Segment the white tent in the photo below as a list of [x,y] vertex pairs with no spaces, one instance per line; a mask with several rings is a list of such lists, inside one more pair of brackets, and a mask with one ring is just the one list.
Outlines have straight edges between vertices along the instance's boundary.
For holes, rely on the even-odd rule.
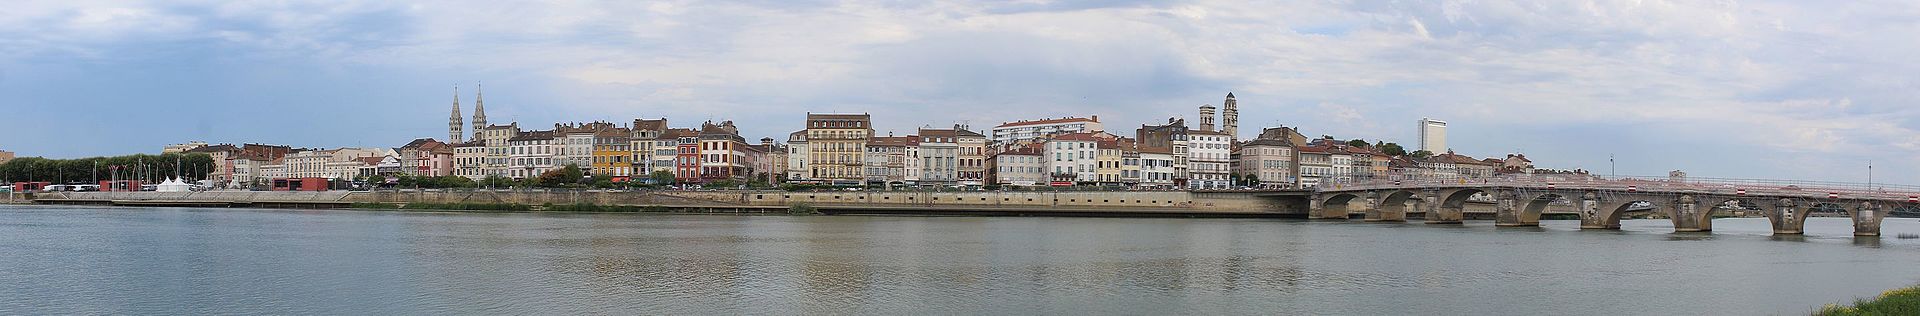
[[191,185],[176,178],[172,178],[164,181],[156,186],[156,192],[186,192],[190,191]]

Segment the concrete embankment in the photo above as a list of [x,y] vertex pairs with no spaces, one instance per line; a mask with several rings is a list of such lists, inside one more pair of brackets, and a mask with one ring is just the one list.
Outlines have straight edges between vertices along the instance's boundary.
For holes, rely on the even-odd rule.
[[400,191],[349,192],[339,191],[315,192],[71,192],[43,194],[35,198],[37,203],[142,206],[203,206],[317,208],[345,208],[360,203],[399,205],[414,203],[459,204],[576,205],[634,206],[673,210],[785,211],[794,208],[804,208],[824,214],[899,214],[1009,216],[1142,216],[1165,217],[1303,217],[1306,213],[1305,192],[1096,191],[1092,192],[879,192],[830,191],[826,192],[748,191],[545,191],[511,190],[404,190]]

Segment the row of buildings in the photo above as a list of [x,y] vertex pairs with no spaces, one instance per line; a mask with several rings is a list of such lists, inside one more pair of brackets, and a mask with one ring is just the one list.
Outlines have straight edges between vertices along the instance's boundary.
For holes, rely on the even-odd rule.
[[[1279,187],[1311,187],[1333,182],[1385,177],[1432,177],[1479,176],[1532,170],[1531,162],[1517,154],[1501,158],[1477,159],[1449,152],[1428,157],[1392,156],[1372,146],[1356,146],[1326,138],[1309,139],[1290,126],[1265,128],[1246,140],[1239,136],[1237,100],[1229,93],[1223,104],[1220,124],[1215,124],[1216,107],[1200,106],[1199,124],[1192,128],[1180,117],[1117,132],[1109,130],[1096,115],[1007,122],[982,132],[963,125],[918,128],[912,135],[876,135],[871,115],[863,113],[806,113],[803,128],[788,134],[784,143],[766,137],[749,143],[732,121],[706,121],[692,127],[673,127],[667,119],[634,119],[629,125],[610,122],[562,123],[543,129],[525,129],[517,123],[490,125],[485,116],[484,95],[477,93],[471,122],[464,120],[456,89],[446,139],[419,138],[395,148],[310,149],[261,144],[211,145],[199,142],[167,146],[166,151],[209,153],[221,165],[208,177],[218,186],[246,186],[283,178],[351,179],[374,175],[457,176],[480,180],[490,177],[529,179],[571,165],[615,181],[658,182],[670,177],[674,183],[709,183],[719,181],[755,181],[849,185],[1022,186],[1079,185],[1209,189],[1248,186]],[[1421,119],[1422,147],[1444,144],[1444,122]]]

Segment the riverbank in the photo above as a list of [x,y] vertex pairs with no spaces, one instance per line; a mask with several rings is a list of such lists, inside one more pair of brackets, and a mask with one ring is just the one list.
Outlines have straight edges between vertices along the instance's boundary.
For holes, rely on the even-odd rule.
[[782,191],[515,191],[511,190],[409,191],[248,192],[225,191],[163,193],[147,192],[63,192],[34,198],[39,204],[125,206],[284,208],[309,209],[346,208],[469,211],[540,211],[785,214],[1001,216],[1236,218],[1306,217],[1307,192],[1203,192],[1176,191],[1006,192],[970,191],[959,192],[855,191],[790,192]]
[[1877,298],[1856,300],[1851,306],[1830,305],[1815,313],[1815,315],[1826,316],[1855,315],[1920,315],[1920,285],[1886,291]]

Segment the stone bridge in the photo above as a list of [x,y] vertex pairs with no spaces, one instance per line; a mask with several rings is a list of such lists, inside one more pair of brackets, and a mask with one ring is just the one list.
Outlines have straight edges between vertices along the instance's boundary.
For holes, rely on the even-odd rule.
[[1365,221],[1406,221],[1409,213],[1423,213],[1428,224],[1459,224],[1469,201],[1492,202],[1497,226],[1538,226],[1543,213],[1556,206],[1577,214],[1583,229],[1618,229],[1623,215],[1639,209],[1671,219],[1677,232],[1711,231],[1715,210],[1762,214],[1770,220],[1774,234],[1801,234],[1807,217],[1815,211],[1842,212],[1853,220],[1855,236],[1879,236],[1881,220],[1897,209],[1910,212],[1916,208],[1920,187],[1791,181],[1712,179],[1656,179],[1623,177],[1518,175],[1482,178],[1392,179],[1335,183],[1318,188],[1310,199],[1309,211],[1314,219],[1347,219],[1362,213]]

